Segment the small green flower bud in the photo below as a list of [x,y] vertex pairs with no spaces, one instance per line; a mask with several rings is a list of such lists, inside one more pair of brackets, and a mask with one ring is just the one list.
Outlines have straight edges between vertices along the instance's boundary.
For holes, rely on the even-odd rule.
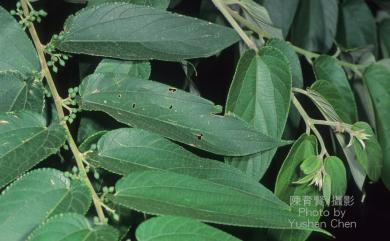
[[109,193],[113,193],[115,190],[116,189],[112,186],[110,187],[109,187],[108,191]]
[[97,181],[100,177],[100,174],[99,173],[95,171],[94,176],[94,177]]
[[46,17],[47,16],[47,12],[46,12],[43,10],[39,10],[38,14],[43,17]]
[[102,189],[103,193],[106,193],[104,194],[108,193],[108,189],[105,185]]

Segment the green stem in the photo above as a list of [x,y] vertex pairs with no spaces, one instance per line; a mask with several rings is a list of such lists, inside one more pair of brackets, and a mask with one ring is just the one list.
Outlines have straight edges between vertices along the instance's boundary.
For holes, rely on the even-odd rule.
[[227,11],[238,21],[252,31],[260,35],[261,37],[270,38],[269,34],[265,31],[263,30],[259,27],[240,15],[237,11],[230,9],[232,8],[226,7]]
[[[252,31],[266,38],[271,38],[271,36],[265,31],[255,24],[254,24],[243,17],[236,11],[235,11],[228,7],[226,7],[226,11],[232,16],[239,22],[243,25],[245,26]],[[292,45],[295,52],[302,55],[312,64],[312,60],[317,58],[321,56],[320,54],[306,50],[294,45]],[[355,64],[340,60],[336,58],[337,61],[341,66],[349,68],[358,75],[361,76],[361,70],[365,70],[363,69],[367,67],[365,65],[361,65]]]
[[[69,146],[75,158],[80,174],[81,178],[91,191],[93,201],[97,214],[99,218],[102,223],[106,222],[106,220],[102,206],[102,202],[99,198],[92,185],[87,175],[83,162],[84,157],[82,153],[80,152],[66,123],[64,120],[65,115],[62,107],[63,100],[60,96],[57,90],[55,83],[48,66],[46,60],[44,53],[43,46],[40,40],[36,30],[34,24],[31,24],[29,28],[28,28],[35,47],[40,61],[43,76],[45,77],[53,98],[59,119],[60,123],[64,128],[66,132],[66,135]],[[25,17],[29,15],[29,0],[21,0],[21,3]]]
[[[362,75],[361,70],[364,70],[366,67],[366,65],[363,65],[355,64],[340,60],[336,58],[338,64],[342,66],[350,69],[354,72],[359,76],[361,76]],[[301,48],[297,46],[293,45],[295,52],[304,56],[308,59],[312,60],[317,58],[321,56],[320,54],[309,51]]]
[[226,19],[236,31],[248,47],[258,52],[258,49],[256,45],[248,36],[242,29],[236,21],[231,15],[228,10],[229,8],[223,1],[219,0],[212,0],[212,1],[216,7],[223,15]]
[[312,119],[312,123],[315,125],[323,125],[328,126],[333,128],[338,132],[342,133],[343,132],[352,132],[352,125],[346,123],[333,121],[323,120]]
[[322,160],[324,156],[329,156],[329,154],[326,148],[325,142],[324,141],[320,133],[315,126],[314,122],[313,124],[313,119],[309,117],[307,113],[302,106],[298,100],[293,94],[292,97],[292,101],[294,105],[302,117],[306,125],[306,133],[309,134],[310,134],[310,130],[311,130],[318,140],[321,148],[320,156]]
[[[315,125],[323,125],[328,126],[333,128],[338,132],[347,132],[352,133],[352,125],[343,122],[324,120],[314,119],[310,118],[311,123]],[[292,88],[293,92],[302,94],[306,96],[311,99],[312,99],[309,93],[305,90],[297,88]]]
[[[359,130],[353,130],[353,125],[339,121],[329,120],[329,117],[328,117],[324,115],[324,116],[326,120],[323,120],[313,119],[306,116],[306,120],[308,118],[309,122],[314,125],[322,125],[330,127],[337,133],[348,133],[351,137],[356,137],[359,141],[363,141],[367,139],[369,135],[363,131]],[[305,90],[304,90],[297,88],[293,88],[293,92],[302,94],[306,96],[310,99],[315,102],[310,94]],[[300,109],[300,113],[304,112],[303,107],[301,111]]]
[[310,97],[307,91],[302,89],[293,87],[292,90],[294,92],[302,94],[306,96]]

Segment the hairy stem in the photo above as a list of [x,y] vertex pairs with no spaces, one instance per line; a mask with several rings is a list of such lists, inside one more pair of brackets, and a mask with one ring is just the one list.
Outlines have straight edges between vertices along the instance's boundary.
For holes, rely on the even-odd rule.
[[[36,30],[33,24],[31,24],[28,29],[36,49],[39,59],[42,70],[43,77],[45,77],[53,98],[59,119],[60,123],[64,128],[66,132],[66,137],[71,151],[72,151],[82,179],[91,191],[93,201],[98,217],[103,224],[106,220],[103,210],[102,206],[102,202],[99,198],[92,185],[87,175],[83,162],[84,156],[79,150],[68,127],[64,118],[65,116],[62,104],[63,100],[60,96],[57,90],[55,83],[48,66],[46,60],[44,53],[44,48],[40,40]],[[21,0],[21,3],[25,17],[29,15],[29,0]]]
[[[236,11],[233,10],[227,6],[226,5],[226,10],[233,18],[252,31],[256,33],[265,38],[270,38],[271,36],[264,30],[255,24],[254,24],[243,17]],[[306,50],[294,45],[292,45],[295,52],[305,57],[309,62],[310,63],[312,63],[312,60],[317,58],[321,56],[320,54],[316,53]],[[340,60],[336,58],[337,62],[342,66],[350,69],[355,73],[360,76],[362,75],[361,72],[366,66],[365,65],[361,65],[355,64]],[[221,13],[223,12],[220,9]]]
[[239,22],[243,25],[247,27],[247,28],[265,38],[270,38],[269,34],[265,31],[245,18],[241,16],[238,12],[228,7],[227,6],[227,11]]
[[[367,66],[363,65],[355,64],[340,60],[336,58],[338,64],[342,66],[350,69],[359,76],[361,76],[362,75],[361,70],[362,70]],[[311,59],[315,59],[321,56],[320,54],[309,51],[293,45],[295,52],[304,56],[308,59],[313,60]]]
[[228,9],[230,8],[221,0],[212,0],[212,1],[216,7],[223,15],[226,19],[236,31],[248,47],[258,52],[258,49],[256,45],[248,36],[242,29],[236,21],[229,12]]
[[312,119],[312,123],[315,125],[322,125],[331,127],[337,131],[338,132],[352,132],[352,125],[346,123],[334,121],[322,120]]
[[320,133],[315,126],[314,122],[313,124],[313,119],[309,117],[307,113],[302,106],[298,100],[293,94],[292,96],[292,101],[294,105],[302,117],[306,125],[306,133],[309,134],[310,134],[310,130],[312,131],[315,136],[316,136],[319,142],[321,149],[320,155],[321,159],[325,156],[329,156],[329,154],[326,148],[325,142],[324,141]]

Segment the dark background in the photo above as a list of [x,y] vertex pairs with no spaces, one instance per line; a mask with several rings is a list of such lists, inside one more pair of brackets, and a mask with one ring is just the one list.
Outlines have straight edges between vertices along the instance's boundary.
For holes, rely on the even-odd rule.
[[[357,229],[340,229],[330,230],[335,236],[337,240],[349,241],[364,240],[389,240],[387,235],[390,222],[390,193],[381,182],[365,185],[366,196],[364,202],[361,202],[362,196],[350,177],[347,195],[354,195],[355,205],[347,209],[347,216],[344,220],[357,221]],[[232,46],[217,57],[193,61],[197,66],[197,75],[193,79],[202,96],[213,101],[217,104],[224,105],[238,56],[237,46]],[[83,5],[67,3],[61,0],[43,0],[33,4],[38,9],[45,9],[49,14],[37,28],[43,43],[48,42],[52,34],[60,32],[66,17],[80,9]],[[95,57],[81,56],[73,56],[65,68],[61,69],[56,76],[56,82],[61,92],[65,94],[67,88],[76,86],[80,80],[80,75],[92,72],[94,68],[100,59]],[[152,79],[181,87],[184,82],[185,76],[180,64],[154,61],[152,65]],[[218,226],[223,229],[246,241],[255,241],[266,240],[262,230],[247,228],[239,228]],[[267,174],[261,182],[272,189],[277,173],[289,147],[279,150]],[[185,0],[175,7],[173,11],[197,17],[199,13],[201,0]],[[313,79],[310,66],[302,59],[302,63],[306,84],[311,84],[308,80]],[[14,8],[14,1],[3,0],[0,4],[8,9]],[[313,234],[308,240],[333,240],[318,234]],[[80,63],[88,67],[80,69]],[[376,11],[375,6],[371,4],[372,10]],[[309,114],[315,116],[319,114],[314,112]],[[303,128],[295,134],[303,133]],[[307,108],[312,111],[316,108]]]

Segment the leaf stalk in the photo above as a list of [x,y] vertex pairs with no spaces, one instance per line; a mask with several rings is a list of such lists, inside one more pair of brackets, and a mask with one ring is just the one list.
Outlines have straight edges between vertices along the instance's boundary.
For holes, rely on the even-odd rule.
[[226,19],[239,35],[241,38],[249,48],[254,50],[258,53],[258,49],[256,45],[243,30],[237,22],[232,16],[228,10],[230,8],[221,0],[212,0],[212,1],[216,7],[223,15]]

